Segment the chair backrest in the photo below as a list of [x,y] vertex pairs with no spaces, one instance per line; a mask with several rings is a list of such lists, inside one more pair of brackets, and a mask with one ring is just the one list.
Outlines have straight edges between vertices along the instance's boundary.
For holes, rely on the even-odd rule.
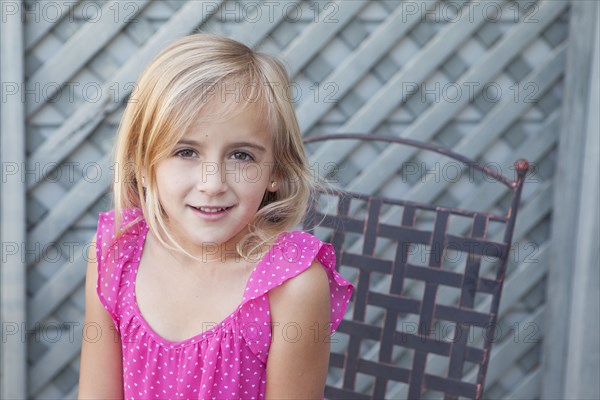
[[515,161],[516,181],[508,179],[493,169],[436,145],[411,140],[376,135],[354,134],[330,134],[306,137],[305,144],[333,140],[354,140],[388,142],[434,152],[457,161],[466,168],[475,170],[510,190],[509,209],[501,215],[339,190],[323,193],[310,209],[303,227],[335,246],[337,257],[337,268],[356,288],[345,318],[332,338],[329,375],[324,397],[330,399],[364,399],[442,397],[447,399],[468,398],[481,398],[496,325],[496,320],[521,192],[528,165],[526,160]]

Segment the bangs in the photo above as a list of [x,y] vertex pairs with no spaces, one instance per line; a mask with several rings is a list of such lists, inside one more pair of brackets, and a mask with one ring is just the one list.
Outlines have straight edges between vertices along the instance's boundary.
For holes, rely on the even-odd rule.
[[187,86],[187,90],[179,92],[178,96],[174,97],[170,104],[164,104],[162,108],[168,110],[169,121],[165,121],[164,131],[170,132],[172,146],[198,123],[216,123],[233,118],[249,109],[256,113],[259,122],[266,129],[273,133],[278,130],[279,121],[277,117],[278,110],[271,83],[263,79],[255,79],[253,73],[249,76],[236,76],[226,77],[214,83],[203,81],[195,85]]

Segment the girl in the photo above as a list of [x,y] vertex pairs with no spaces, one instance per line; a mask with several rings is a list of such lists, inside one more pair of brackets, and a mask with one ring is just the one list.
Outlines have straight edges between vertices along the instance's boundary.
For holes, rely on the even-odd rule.
[[178,399],[322,398],[329,363],[329,338],[340,323],[354,287],[336,272],[334,248],[305,232],[292,230],[301,219],[317,184],[311,177],[289,91],[289,82],[283,65],[272,57],[255,52],[234,40],[200,33],[179,40],[160,53],[146,69],[128,103],[117,137],[115,155],[114,210],[100,215],[86,279],[86,326],[81,355],[79,398]]

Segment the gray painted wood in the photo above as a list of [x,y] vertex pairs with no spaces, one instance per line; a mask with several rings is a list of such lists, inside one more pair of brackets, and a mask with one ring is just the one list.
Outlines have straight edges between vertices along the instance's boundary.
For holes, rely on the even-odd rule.
[[[376,63],[387,52],[422,19],[425,12],[433,8],[436,2],[429,1],[422,4],[426,5],[418,13],[407,15],[403,7],[398,7],[367,39],[328,76],[324,80],[325,84],[335,84],[335,96],[341,99]],[[309,131],[329,110],[334,104],[321,101],[306,101],[300,105],[297,111],[298,120],[303,132]],[[319,86],[316,99],[326,99],[328,94],[332,92],[330,87],[324,85]]]
[[596,399],[600,398],[600,381],[597,376],[600,369],[600,342],[597,334],[600,330],[600,324],[597,315],[600,302],[600,249],[598,245],[600,237],[600,213],[598,204],[600,203],[600,116],[598,112],[600,108],[600,37],[600,8],[596,2],[595,10],[590,7],[587,12],[596,13],[595,26],[590,32],[595,32],[592,53],[591,71],[589,76],[590,88],[586,102],[587,106],[586,134],[583,145],[585,150],[581,162],[584,173],[580,195],[579,206],[577,241],[574,249],[575,259],[572,269],[573,273],[572,298],[569,323],[570,331],[568,337],[568,356],[566,363],[565,398]]
[[[494,143],[507,127],[513,123],[531,107],[530,103],[513,101],[513,97],[507,96],[476,126],[462,138],[453,150],[466,156],[476,159],[490,146]],[[389,176],[397,170],[390,163],[401,165],[401,161],[392,162],[392,153],[406,161],[417,151],[409,147],[389,146],[386,153],[390,155],[388,162],[384,165],[378,157],[374,162],[379,168],[378,173],[375,167],[367,166],[366,170],[349,185],[349,189],[356,191],[372,190],[377,188],[386,181]],[[524,79],[518,91],[522,95],[524,85],[535,84],[539,92],[543,92],[565,72],[566,45],[558,47],[544,64],[533,71]],[[416,201],[431,202],[442,192],[450,186],[451,182],[437,182],[438,176],[429,175],[423,184],[413,186],[404,196],[408,199]],[[398,210],[392,210],[387,220],[393,221],[399,219]],[[527,154],[531,162],[537,159],[528,152],[522,151],[517,154]],[[423,135],[423,130],[409,128],[410,132],[414,132]],[[505,160],[504,165],[511,165],[515,160]],[[466,208],[478,206],[476,204],[463,204]],[[318,155],[311,157],[314,162],[318,163]],[[434,158],[439,162],[443,162],[443,158],[441,156]],[[386,176],[383,178],[376,178],[378,174]],[[432,118],[436,115],[431,111],[429,114]],[[358,144],[354,142],[349,144],[354,147]],[[481,208],[481,202],[479,196],[477,200]],[[446,120],[453,115],[448,113]],[[546,144],[554,144],[547,140]],[[508,175],[509,170],[503,172]],[[355,210],[356,205],[350,209]],[[368,171],[372,172],[367,177]]]
[[293,41],[288,45],[279,57],[287,62],[289,66],[288,74],[292,77],[298,73],[343,27],[364,7],[367,2],[366,0],[356,0],[352,1],[339,1],[335,2],[338,11],[335,15],[336,23],[333,23],[326,18],[320,18],[316,24],[312,24],[306,29]]
[[[506,372],[515,365],[522,356],[528,352],[543,339],[543,331],[539,330],[533,336],[531,326],[539,327],[543,324],[545,312],[545,307],[540,307],[532,314],[527,315],[523,320],[517,321],[517,329],[514,333],[508,334],[508,338],[503,338],[502,343],[497,343],[492,350],[492,357],[496,357],[494,363],[490,365],[486,379],[486,385],[499,380],[508,373]],[[471,376],[472,381],[476,380],[477,371],[472,371]]]
[[64,301],[65,297],[76,290],[84,282],[87,269],[87,260],[83,253],[79,252],[76,259],[71,262],[66,263],[46,282],[42,288],[35,293],[28,303],[27,316],[29,326],[33,326],[46,318]]
[[[255,22],[250,22],[250,18],[248,20],[232,33],[231,37],[245,44],[249,47],[254,48],[277,24],[283,20],[285,16],[285,12],[273,12],[273,18],[262,18]],[[290,4],[296,4],[298,1],[290,1]]]
[[[502,299],[499,310],[500,317],[504,316],[511,308],[517,305],[522,296],[526,294],[542,281],[547,273],[549,261],[549,244],[544,244],[538,250],[535,256],[535,263],[528,262],[530,260],[525,260],[519,264],[506,280]],[[522,241],[524,237],[517,238],[517,242]]]
[[38,4],[39,10],[33,13],[35,19],[35,23],[25,24],[25,50],[28,50],[35,46],[49,32],[61,21],[65,18],[74,18],[72,11],[78,3],[77,1],[69,1],[67,2],[53,2],[50,4]]
[[[477,158],[490,146],[493,140],[497,140],[501,134],[530,108],[533,104],[522,101],[515,102],[514,97],[506,96],[494,109],[484,117],[483,121],[479,124],[453,147],[455,151],[472,158]],[[535,69],[523,79],[519,86],[517,97],[522,100],[527,94],[526,85],[531,84],[535,86],[539,93],[543,93],[561,77],[565,70],[566,56],[566,44],[555,49],[546,61]]]
[[[532,162],[535,162],[553,146],[555,145],[558,137],[559,112],[555,112],[540,129],[540,132],[545,132],[548,136],[540,134],[533,136],[528,140],[518,149],[517,154],[526,154],[528,159]],[[449,186],[450,182],[436,182],[432,179],[428,179],[422,184],[413,186],[409,191],[404,194],[405,198],[421,202],[432,202],[440,193],[440,187],[445,187]],[[456,151],[465,151],[465,155],[475,158],[481,153],[472,150],[478,147],[474,146],[469,152],[466,145],[462,146],[463,140],[453,149]],[[391,210],[382,216],[382,221],[398,221],[401,217],[399,210]],[[502,160],[502,165],[507,165],[514,161],[514,157],[511,154],[509,158]],[[487,118],[479,126],[488,126]],[[510,120],[511,114],[507,113],[506,118]],[[467,143],[471,133],[465,139],[465,143]],[[473,131],[479,134],[479,129]],[[471,204],[464,204],[465,208]],[[493,114],[488,117],[493,119]],[[473,136],[472,140],[477,140]],[[462,229],[466,229],[465,225]]]
[[[31,116],[45,104],[46,100],[55,94],[57,90],[125,27],[132,19],[148,5],[148,0],[137,0],[133,2],[125,2],[117,0],[112,0],[104,5],[98,21],[90,21],[65,43],[57,53],[32,75],[26,83],[30,90],[36,90],[35,87],[50,88],[50,90],[44,91],[45,95],[40,97],[38,101],[28,101],[26,109],[27,118]],[[128,13],[130,7],[135,4],[132,13]],[[121,12],[116,14],[117,10]]]
[[[514,102],[513,97],[508,96],[499,104],[476,126],[463,137],[452,149],[457,152],[475,160],[496,141],[503,132],[529,109],[532,105],[522,102]],[[554,55],[544,64],[529,74],[523,81],[525,85],[534,83],[541,93],[546,90],[564,72],[566,52],[564,45],[554,51]],[[430,202],[451,185],[450,181],[436,182],[436,177],[429,175],[422,184],[413,186],[404,196],[415,201]],[[545,137],[541,135],[531,138],[536,144],[525,146],[515,153],[525,156],[532,162],[537,161],[538,157],[536,150],[545,149],[555,144],[552,133]],[[510,159],[506,159],[501,162],[502,165],[512,165],[516,156],[511,155]],[[558,121],[558,115],[556,114],[548,120],[553,124]],[[443,162],[442,157],[436,157],[434,162]],[[504,175],[509,176],[508,171],[503,171]],[[400,216],[393,216],[391,220]]]
[[[542,4],[538,17],[538,23],[532,24],[522,23],[506,34],[501,41],[486,53],[484,57],[465,74],[460,80],[460,84],[467,82],[489,82],[517,54],[522,50],[567,7],[568,3],[564,1],[553,1]],[[469,100],[469,96],[462,96],[455,102],[440,102],[427,109],[411,127],[403,133],[403,137],[429,141],[440,128],[462,109]],[[389,178],[391,173],[409,158],[402,153],[388,149],[382,153],[379,157],[356,178],[349,187],[350,190],[363,190],[374,185],[378,187]],[[347,151],[347,149],[337,149],[338,153]],[[373,120],[370,125],[375,126]],[[385,107],[385,101],[381,106]],[[478,90],[484,86],[480,85]]]
[[[492,349],[490,364],[486,378],[486,386],[499,379],[506,374],[509,369],[514,366],[521,357],[528,352],[543,339],[543,331],[539,330],[539,335],[534,338],[526,338],[531,334],[532,330],[529,326],[543,326],[545,315],[545,308],[543,307],[536,310],[533,315],[529,315],[518,324],[518,331],[514,334],[514,338],[495,345]],[[474,382],[478,371],[471,372],[471,381]],[[492,364],[491,359],[495,359]]]
[[[26,236],[25,217],[25,188],[20,173],[25,161],[25,144],[24,105],[21,101],[20,95],[24,81],[23,36],[20,12],[9,12],[6,4],[2,4],[0,31],[0,40],[2,51],[0,62],[0,74],[3,85],[9,83],[16,85],[20,88],[16,95],[8,96],[2,100],[0,123],[0,161],[4,167],[10,165],[17,169],[15,174],[3,174],[2,179],[0,215],[0,239],[2,246],[2,266],[0,270],[1,299],[0,318],[2,325],[2,349],[0,363],[0,397],[4,399],[20,399],[26,397],[27,373],[26,356],[27,352],[26,341],[22,339],[23,324],[26,319],[26,282],[25,267],[21,259]],[[21,12],[22,2],[16,1],[9,4]],[[8,335],[10,325],[12,333]]]
[[[397,94],[402,92],[402,85],[408,82],[422,82],[458,47],[484,23],[484,18],[481,12],[481,2],[464,14],[465,22],[461,24],[450,24],[444,28],[401,70],[371,99],[346,123],[340,128],[340,132],[369,132],[383,120],[403,99]],[[317,165],[323,165],[327,162],[338,162],[357,146],[354,141],[343,142],[337,141],[334,143],[324,144],[313,154],[312,159]]]
[[[567,397],[566,379],[567,373],[567,360],[571,359],[569,353],[569,335],[584,330],[589,333],[587,326],[588,321],[580,327],[573,327],[567,322],[572,311],[573,284],[580,279],[574,280],[574,271],[579,271],[580,266],[575,265],[578,256],[574,256],[579,245],[577,241],[584,239],[577,234],[582,229],[589,228],[588,235],[593,233],[593,226],[579,224],[579,202],[585,192],[584,183],[588,185],[591,170],[586,169],[584,153],[587,137],[590,133],[587,129],[589,108],[587,104],[590,98],[593,54],[590,49],[594,48],[594,36],[583,32],[594,32],[594,26],[597,22],[597,2],[575,1],[571,3],[570,42],[567,64],[563,116],[563,128],[560,136],[557,169],[555,177],[554,210],[552,226],[552,254],[547,286],[547,298],[548,316],[545,327],[546,337],[544,345],[542,397],[547,399]],[[585,291],[585,287],[578,287],[577,291]],[[584,252],[590,252],[589,248],[584,248]]]
[[542,375],[541,370],[537,369],[526,377],[506,398],[512,400],[517,400],[539,398],[539,389],[542,383]]
[[[51,243],[57,241],[60,236],[88,209],[90,205],[96,202],[100,196],[104,194],[113,181],[111,161],[112,159],[112,154],[106,154],[100,162],[96,163],[96,168],[99,172],[99,176],[96,176],[92,179],[82,178],[63,198],[59,204],[54,208],[29,232],[28,242],[33,244],[38,243]],[[39,258],[39,251],[35,258]]]
[[[335,1],[335,18],[337,22],[333,23],[327,18],[319,18],[317,23],[311,24],[277,56],[287,64],[288,74],[292,77],[307,64],[328,42],[336,34],[365,6],[367,0],[358,0],[350,2]],[[261,28],[257,30],[253,21],[249,20],[244,22],[241,27],[234,31],[233,37],[252,47],[256,47],[268,34],[273,27],[282,21],[284,14],[275,12],[276,20],[261,24]],[[207,31],[223,34],[227,34],[218,26],[212,24]]]
[[[47,351],[36,364],[31,367],[29,373],[28,393],[27,398],[31,398],[59,372],[60,372],[65,365],[71,362],[74,357],[76,357],[81,350],[81,340],[60,340]],[[76,331],[80,332],[82,327],[77,327]],[[76,337],[81,338],[82,336],[76,334]]]

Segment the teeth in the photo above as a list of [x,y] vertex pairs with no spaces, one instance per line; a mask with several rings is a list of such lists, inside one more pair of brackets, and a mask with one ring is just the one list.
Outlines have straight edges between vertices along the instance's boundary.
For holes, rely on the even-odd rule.
[[213,213],[220,212],[225,210],[225,208],[213,208],[201,207],[199,208],[202,212]]

